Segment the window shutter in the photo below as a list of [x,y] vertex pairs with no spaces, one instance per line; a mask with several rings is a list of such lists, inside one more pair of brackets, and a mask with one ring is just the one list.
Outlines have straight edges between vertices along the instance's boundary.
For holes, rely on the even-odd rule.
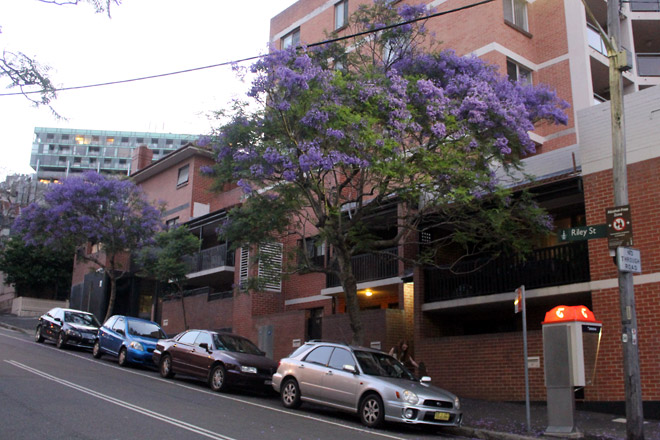
[[247,285],[249,274],[249,247],[241,247],[240,251],[239,272],[239,285],[241,290],[245,290]]
[[280,292],[281,290],[281,283],[282,263],[283,245],[280,243],[264,243],[260,245],[260,252],[261,256],[259,262],[259,279],[263,282],[264,290]]

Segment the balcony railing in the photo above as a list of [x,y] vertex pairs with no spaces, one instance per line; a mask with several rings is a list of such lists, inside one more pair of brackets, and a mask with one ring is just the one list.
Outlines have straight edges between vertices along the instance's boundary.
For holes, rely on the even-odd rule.
[[222,244],[217,246],[206,249],[189,256],[183,257],[188,267],[188,272],[191,273],[199,272],[224,266],[234,266],[234,252],[227,252],[227,244]]
[[631,0],[631,10],[634,12],[660,12],[660,0]]
[[[444,269],[433,268],[424,270],[425,302],[441,301],[515,291],[513,290],[523,284],[528,289],[548,287],[589,281],[590,277],[587,242],[577,242],[564,245],[535,250],[525,261],[519,257],[500,258],[492,261],[482,268],[472,273],[454,274]],[[466,262],[453,269],[457,272],[467,272],[477,267],[485,261]]]
[[[371,281],[393,277],[398,275],[398,260],[396,257],[398,250],[397,248],[390,248],[383,251],[392,255],[382,254],[363,254],[352,257],[351,261],[352,271],[358,282],[364,282]],[[326,287],[336,287],[341,285],[339,278],[335,275],[329,274],[326,279]]]
[[660,53],[637,53],[637,67],[639,76],[660,76]]

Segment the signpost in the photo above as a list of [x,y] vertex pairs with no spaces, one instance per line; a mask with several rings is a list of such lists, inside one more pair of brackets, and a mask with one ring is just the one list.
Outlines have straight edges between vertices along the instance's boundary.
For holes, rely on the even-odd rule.
[[606,224],[596,224],[598,225],[593,225],[573,227],[559,230],[557,234],[559,243],[560,242],[580,241],[607,237],[608,229]]
[[639,250],[630,248],[622,247],[618,247],[616,255],[618,269],[622,272],[638,273],[642,273],[641,262],[641,254]]
[[606,208],[606,219],[608,231],[608,247],[613,250],[621,246],[628,247],[633,245],[633,237],[630,208],[629,205]]

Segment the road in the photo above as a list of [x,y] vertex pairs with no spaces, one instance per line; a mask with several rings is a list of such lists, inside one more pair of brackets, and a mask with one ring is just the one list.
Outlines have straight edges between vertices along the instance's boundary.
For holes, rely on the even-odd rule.
[[307,405],[298,410],[284,410],[277,395],[266,396],[242,392],[216,393],[209,390],[203,382],[178,376],[173,379],[164,379],[154,370],[143,368],[120,368],[110,356],[96,361],[88,351],[76,349],[59,350],[51,343],[36,344],[28,335],[0,328],[0,410],[2,415],[0,438],[16,440],[41,438],[52,440],[183,439],[251,440],[256,439],[363,439],[367,440],[452,438],[414,426],[389,425],[379,430],[365,429],[359,422],[357,417]]

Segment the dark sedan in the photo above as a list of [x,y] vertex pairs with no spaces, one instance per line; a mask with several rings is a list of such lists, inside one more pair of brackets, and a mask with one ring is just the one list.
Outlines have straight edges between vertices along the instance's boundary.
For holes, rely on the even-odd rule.
[[40,317],[35,332],[35,341],[40,343],[47,339],[55,341],[58,348],[63,348],[68,345],[89,348],[93,346],[96,339],[100,324],[94,315],[90,313],[78,310],[62,308],[53,308],[45,314]]
[[158,365],[160,373],[164,378],[172,378],[176,372],[204,379],[214,391],[223,391],[231,387],[239,387],[267,391],[271,390],[272,376],[277,369],[277,363],[269,358],[249,340],[240,336],[229,333],[200,330],[189,330],[171,339],[159,340],[153,355],[154,363]]

